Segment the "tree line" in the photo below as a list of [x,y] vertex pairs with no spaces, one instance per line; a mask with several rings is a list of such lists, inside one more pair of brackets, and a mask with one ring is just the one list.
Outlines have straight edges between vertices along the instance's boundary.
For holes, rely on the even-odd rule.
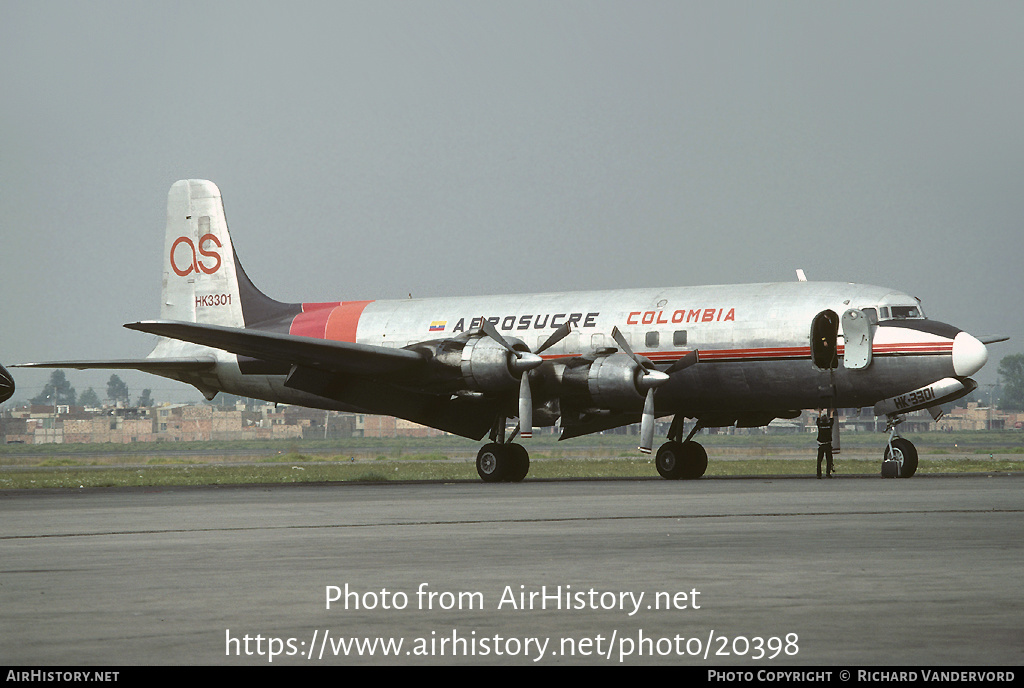
[[[102,406],[102,401],[96,391],[91,387],[78,396],[75,389],[68,380],[63,370],[55,370],[39,394],[30,400],[33,405],[58,405],[93,407],[98,407]],[[107,382],[106,397],[112,404],[130,405],[130,393],[127,384],[118,376],[114,373]],[[153,405],[150,388],[145,388],[136,401],[135,407],[147,407]]]

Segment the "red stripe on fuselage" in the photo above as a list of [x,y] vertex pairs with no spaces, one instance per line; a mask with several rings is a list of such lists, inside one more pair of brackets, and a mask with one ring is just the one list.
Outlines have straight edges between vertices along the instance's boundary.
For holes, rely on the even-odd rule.
[[331,311],[327,322],[325,338],[330,340],[350,342],[355,343],[359,320],[365,307],[374,301],[353,301],[351,302],[343,302]]
[[333,309],[340,305],[340,301],[330,303],[302,303],[302,312],[295,316],[290,326],[289,334],[324,339],[327,326],[327,321]]
[[289,331],[292,335],[339,341],[355,342],[359,319],[364,309],[371,301],[351,301],[353,302],[303,303],[303,312],[293,318]]
[[[758,348],[715,350],[699,350],[700,361],[705,362],[715,361],[776,360],[810,358],[811,354],[810,347],[785,347],[771,348]],[[880,356],[947,355],[952,353],[952,342],[931,342],[929,343],[910,343],[877,345],[873,346],[873,355]],[[675,362],[686,351],[639,351],[638,354],[656,363]],[[575,356],[571,354],[550,354],[541,356],[546,360],[554,360]],[[844,348],[841,344],[837,353],[841,356],[844,352]]]

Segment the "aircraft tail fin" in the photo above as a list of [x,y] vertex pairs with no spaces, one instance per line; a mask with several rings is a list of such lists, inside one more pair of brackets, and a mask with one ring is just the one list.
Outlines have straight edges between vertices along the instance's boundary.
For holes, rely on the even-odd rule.
[[200,323],[239,328],[278,319],[295,312],[300,306],[278,302],[266,296],[253,285],[237,259],[229,233],[220,189],[212,181],[194,180],[180,180],[172,185],[168,195],[161,308],[161,319]]

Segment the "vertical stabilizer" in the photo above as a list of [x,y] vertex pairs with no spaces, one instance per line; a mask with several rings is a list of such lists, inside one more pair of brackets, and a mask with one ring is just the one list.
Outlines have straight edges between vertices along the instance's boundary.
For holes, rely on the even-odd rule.
[[250,281],[237,258],[229,234],[220,190],[213,182],[202,180],[181,180],[172,185],[168,197],[162,292],[161,319],[210,324],[233,327],[272,325],[279,321],[287,321],[301,311],[301,304],[289,304],[276,301],[263,294]]
[[172,186],[168,195],[161,312],[162,319],[240,327],[244,326],[235,260],[219,189],[214,183],[203,180],[181,180]]

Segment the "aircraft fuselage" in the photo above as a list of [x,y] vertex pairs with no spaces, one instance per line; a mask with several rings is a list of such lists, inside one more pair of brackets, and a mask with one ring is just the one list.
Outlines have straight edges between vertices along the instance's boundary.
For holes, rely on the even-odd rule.
[[[514,295],[303,304],[301,312],[260,326],[276,332],[393,348],[422,347],[430,342],[474,334],[485,317],[505,338],[521,341],[533,351],[561,324],[570,324],[574,331],[545,353],[543,373],[560,380],[560,362],[590,356],[616,346],[610,335],[614,326],[624,333],[637,353],[664,369],[687,351],[698,350],[700,363],[676,374],[657,394],[657,413],[682,413],[691,417],[718,415],[753,424],[762,417],[822,406],[826,400],[841,408],[866,406],[958,373],[952,358],[958,328],[922,318],[884,320],[872,325],[872,364],[861,370],[849,370],[843,365],[844,341],[840,331],[837,344],[838,366],[832,369],[815,366],[811,354],[812,320],[826,310],[840,315],[848,310],[918,306],[911,296],[885,288],[849,283],[792,282],[788,283],[709,286]],[[265,369],[248,376],[229,358],[217,365],[221,387],[236,394],[338,408],[353,408],[329,399],[316,399],[284,385],[287,369]]]

